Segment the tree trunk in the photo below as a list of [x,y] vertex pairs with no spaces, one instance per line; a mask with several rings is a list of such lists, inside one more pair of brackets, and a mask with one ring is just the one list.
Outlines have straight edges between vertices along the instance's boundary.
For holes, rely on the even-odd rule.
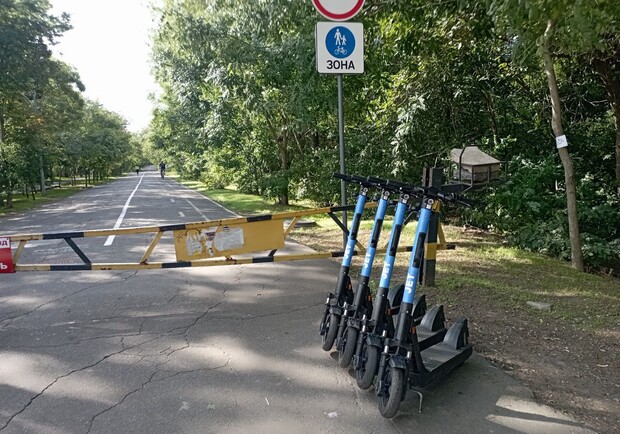
[[[558,150],[564,168],[566,188],[569,231],[569,235],[571,248],[571,261],[573,268],[584,272],[584,264],[579,232],[574,171],[571,158],[566,147],[560,147]],[[543,39],[542,54],[545,72],[547,76],[550,95],[552,106],[552,127],[555,137],[563,136],[561,107],[554,66],[550,51],[550,39],[554,26],[554,22],[549,20]]]
[[[4,141],[4,120],[2,111],[0,105],[0,150],[3,145]],[[0,193],[0,206],[4,205],[4,200]],[[2,169],[6,171],[6,166],[4,163]],[[7,178],[8,176],[8,169],[6,172]],[[1,194],[1,189],[0,192]]]
[[6,204],[6,208],[13,208],[13,197],[12,186],[9,180],[9,182],[7,185],[7,191]]
[[616,125],[616,141],[615,146],[616,164],[615,169],[617,188],[617,193],[620,197],[620,112],[619,110],[615,117]]
[[46,186],[45,173],[43,161],[43,157],[39,155],[39,161],[40,167],[39,165],[40,173],[40,187],[41,195],[44,196],[46,195]]
[[[4,162],[3,169],[7,171],[5,173],[7,177],[6,186],[6,208],[13,208],[13,186],[11,182],[11,179],[10,175],[8,162]],[[0,146],[3,146],[4,142],[5,126],[3,114],[0,109]],[[0,205],[1,205],[3,201],[0,201]]]
[[616,188],[616,193],[620,196],[620,76],[618,72],[620,68],[620,44],[616,48],[614,55],[604,55],[603,53],[597,52],[592,62],[595,69],[601,78],[606,89],[614,117],[616,134],[615,141],[615,166]]
[[498,145],[498,137],[499,137],[497,117],[495,111],[493,97],[490,91],[484,90],[482,92],[486,101],[488,111],[491,122],[491,127],[493,135],[493,145],[496,146]]
[[[280,157],[280,169],[285,177],[289,178],[287,174],[288,168],[288,154],[287,137],[281,137],[278,141],[278,145]],[[288,183],[288,179],[286,179],[286,182],[279,196],[279,203],[283,205],[289,205]]]

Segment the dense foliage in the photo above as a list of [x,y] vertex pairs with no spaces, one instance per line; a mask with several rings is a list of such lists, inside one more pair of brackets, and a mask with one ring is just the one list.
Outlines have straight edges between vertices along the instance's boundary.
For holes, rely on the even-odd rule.
[[0,0],[0,204],[11,208],[14,192],[31,190],[33,194],[37,185],[41,188],[41,172],[46,183],[51,183],[53,176],[84,177],[87,182],[143,164],[139,143],[126,129],[126,122],[123,118],[84,98],[81,93],[84,89],[77,72],[68,65],[55,59],[50,48],[63,33],[70,29],[69,17],[65,15],[58,17],[49,14],[49,2],[37,0]]
[[[620,84],[619,35],[620,7],[613,0],[572,5],[545,0],[518,2],[509,0],[428,2],[421,0],[368,1],[359,19],[365,26],[365,74],[345,77],[346,166],[348,172],[390,177],[417,182],[424,166],[447,166],[448,150],[474,144],[506,163],[509,180],[476,194],[479,206],[460,215],[469,223],[507,234],[520,246],[566,258],[570,256],[562,169],[550,126],[551,112],[546,78],[537,52],[548,20],[557,20],[552,47],[577,187],[579,217],[584,254],[589,265],[607,264],[619,259],[620,235],[620,160],[620,105],[613,86]],[[199,178],[216,187],[234,184],[242,191],[261,194],[285,204],[290,197],[325,203],[337,202],[339,188],[329,175],[338,169],[336,77],[319,75],[315,69],[314,24],[320,20],[310,2],[226,0],[165,0],[158,12],[160,23],[154,37],[154,68],[162,89],[149,142],[153,149],[166,154],[184,176]]]
[[[423,166],[447,166],[450,149],[474,144],[503,162],[508,174],[506,181],[476,193],[477,207],[459,213],[460,220],[505,234],[518,246],[570,258],[566,204],[567,186],[551,128],[550,90],[541,60],[542,40],[552,54],[574,173],[583,254],[590,265],[607,265],[620,261],[620,3],[613,0],[574,3],[567,0],[494,0],[480,1],[369,0],[358,18],[365,26],[365,74],[344,77],[347,171],[419,182]],[[243,192],[258,193],[283,204],[292,199],[308,199],[320,204],[338,202],[339,188],[331,173],[339,169],[336,78],[316,73],[314,27],[320,18],[309,1],[271,0],[163,0],[155,11],[158,24],[153,36],[153,66],[162,91],[157,98],[151,129],[141,138],[130,136],[123,118],[84,98],[78,72],[53,57],[49,47],[70,27],[69,16],[51,16],[47,0],[0,0],[0,201],[10,207],[14,192],[36,189],[42,169],[48,184],[56,176],[102,177],[143,164],[142,151],[154,162],[164,158],[185,177],[199,178],[216,188],[233,184]],[[543,37],[551,22],[554,32]]]

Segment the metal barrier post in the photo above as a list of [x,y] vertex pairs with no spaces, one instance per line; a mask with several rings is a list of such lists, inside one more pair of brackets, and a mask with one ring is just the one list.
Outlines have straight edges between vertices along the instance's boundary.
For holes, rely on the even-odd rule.
[[[421,281],[424,286],[432,287],[435,286],[436,257],[439,226],[440,217],[438,213],[433,213],[430,220],[422,271],[422,277]],[[432,187],[441,188],[443,180],[443,168],[434,167],[432,168],[424,167],[423,184],[426,187]]]

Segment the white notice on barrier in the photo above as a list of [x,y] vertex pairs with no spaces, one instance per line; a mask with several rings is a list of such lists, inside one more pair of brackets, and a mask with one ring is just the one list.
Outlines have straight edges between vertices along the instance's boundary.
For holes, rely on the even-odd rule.
[[244,244],[244,232],[242,228],[224,228],[223,231],[217,233],[215,237],[215,247],[218,251],[222,251],[235,249],[242,248]]
[[215,231],[217,230],[217,226],[201,230],[199,232],[187,233],[186,242],[187,251],[190,256],[194,256],[206,254],[213,257],[212,244],[215,235]]
[[215,226],[192,233],[187,233],[186,242],[187,251],[190,256],[201,256],[207,254],[211,257],[215,256],[217,252],[235,249],[242,248],[244,244],[244,236],[242,228],[232,228],[224,227],[221,231],[217,231],[219,227]]

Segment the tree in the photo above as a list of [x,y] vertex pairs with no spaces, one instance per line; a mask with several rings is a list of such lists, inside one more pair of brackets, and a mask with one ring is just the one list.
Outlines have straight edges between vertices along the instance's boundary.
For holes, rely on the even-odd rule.
[[[516,177],[504,185],[487,191],[474,215],[481,223],[510,236],[518,245],[567,258],[569,234],[565,208],[574,209],[561,196],[574,179],[580,217],[584,216],[584,249],[589,255],[606,241],[618,239],[617,231],[600,231],[605,224],[615,226],[614,201],[606,195],[615,170],[606,150],[613,132],[608,110],[603,104],[605,89],[588,66],[613,52],[605,38],[617,34],[613,18],[598,18],[596,9],[583,2],[569,8],[568,2],[499,0],[483,3],[466,0],[434,2],[391,0],[367,3],[362,16],[365,26],[365,74],[345,77],[345,123],[347,171],[417,182],[424,165],[442,164],[451,148],[474,144],[480,145],[515,169]],[[150,154],[169,158],[182,176],[200,178],[215,187],[233,183],[242,191],[258,193],[285,204],[290,197],[309,199],[322,204],[336,202],[338,188],[330,174],[338,169],[338,144],[335,79],[315,72],[313,27],[317,16],[307,3],[293,7],[288,0],[261,2],[245,0],[166,0],[158,13],[160,25],[153,38],[155,74],[164,90],[157,102],[154,121],[147,140]],[[575,176],[561,178],[566,158],[550,155],[550,136],[549,81],[542,72],[543,36],[550,18],[556,23],[546,41],[564,111],[564,126],[570,138]],[[571,40],[594,23],[584,41],[595,35],[605,43],[585,45]],[[613,12],[612,2],[602,0],[604,13]],[[559,99],[554,97],[555,120],[560,112]],[[602,205],[596,212],[586,208],[597,201]]]
[[70,28],[67,15],[57,17],[47,14],[50,7],[48,1],[20,0],[0,0],[0,155],[3,172],[0,181],[7,194],[6,206],[11,208],[13,190],[17,180],[15,170],[20,164],[16,159],[20,155],[28,155],[15,151],[20,145],[12,133],[19,122],[24,120],[34,101],[38,98],[42,88],[46,86],[50,78],[55,75],[57,65],[51,59],[51,52],[48,47],[57,37]]
[[620,35],[609,33],[603,36],[603,43],[600,49],[595,49],[590,53],[586,57],[600,76],[606,88],[614,119],[616,136],[615,139],[615,161],[616,193],[620,197]]
[[[558,151],[564,167],[567,201],[569,232],[571,247],[571,260],[573,267],[584,272],[584,263],[580,237],[577,209],[577,200],[573,164],[567,148],[563,143],[559,143],[558,147]],[[549,90],[552,106],[552,128],[557,140],[565,139],[562,124],[562,115],[560,99],[556,78],[555,70],[550,50],[550,41],[554,26],[553,20],[549,20],[542,40],[541,53],[544,65],[544,69],[548,79]]]
[[[524,57],[530,56],[535,48],[542,58],[544,65],[544,70],[548,78],[549,91],[552,103],[552,126],[556,137],[563,136],[561,120],[561,108],[551,50],[555,29],[554,23],[572,10],[565,2],[538,1],[534,2],[515,2],[511,0],[495,0],[490,2],[489,12],[500,25],[505,27],[516,36],[516,48],[521,50],[518,54]],[[566,188],[569,230],[571,246],[571,260],[573,267],[580,270],[584,269],[579,233],[573,168],[571,159],[565,146],[558,149],[564,167]]]

